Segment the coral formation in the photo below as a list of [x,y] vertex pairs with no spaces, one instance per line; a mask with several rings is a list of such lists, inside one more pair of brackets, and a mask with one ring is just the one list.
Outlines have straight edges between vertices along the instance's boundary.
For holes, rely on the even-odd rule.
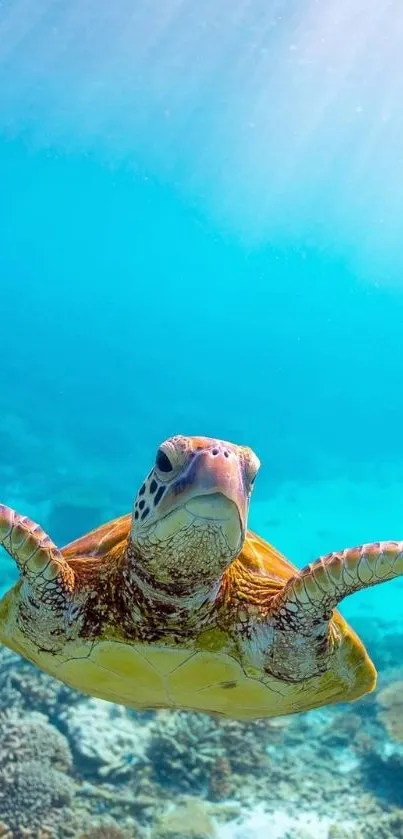
[[166,786],[174,786],[181,791],[211,791],[212,797],[216,799],[218,791],[218,775],[222,773],[225,766],[225,786],[228,790],[233,788],[233,775],[254,774],[270,764],[266,748],[270,744],[281,742],[288,722],[281,720],[273,722],[265,720],[261,722],[245,724],[228,719],[217,719],[201,714],[194,714],[183,711],[160,712],[150,726],[150,739],[146,754],[154,769],[154,777],[160,783]]
[[38,830],[34,828],[23,828],[14,833],[4,822],[0,822],[0,839],[20,839],[21,836],[24,839],[55,839],[55,835],[52,828],[39,828]]
[[248,723],[242,723],[229,719],[223,719],[219,721],[220,735],[220,741],[223,751],[229,762],[233,772],[242,775],[259,771],[268,766],[267,746],[280,743],[283,738],[283,734],[288,722],[281,718],[277,720],[266,720]]
[[338,747],[343,747],[353,742],[362,727],[362,719],[360,715],[354,712],[350,711],[345,708],[342,713],[335,713],[330,719],[329,724],[326,728],[325,733],[325,739],[327,746]]
[[181,791],[207,791],[211,770],[217,756],[220,738],[220,727],[218,722],[206,715],[189,713],[184,711],[160,712],[150,726],[150,738],[146,754],[152,764],[155,779],[164,785],[172,786]]
[[393,740],[399,742],[403,742],[403,681],[394,681],[378,693],[377,697],[377,701],[379,709],[378,714],[379,718],[382,722]]
[[71,807],[74,791],[73,782],[66,775],[40,760],[29,760],[7,764],[0,769],[0,817],[16,835],[23,834],[24,829],[48,830],[51,835],[63,814],[59,812]]
[[141,833],[140,828],[137,829],[133,828],[129,831],[120,827],[115,821],[107,820],[91,826],[84,832],[79,834],[75,839],[140,839]]
[[43,839],[46,833],[49,837],[57,836],[55,830],[59,820],[68,821],[74,793],[74,782],[66,773],[72,769],[72,756],[66,738],[39,713],[33,712],[20,717],[15,710],[11,710],[0,714],[0,818],[15,839],[22,839],[28,829],[34,839],[41,833]]
[[0,766],[3,767],[9,764],[19,763],[23,761],[42,761],[51,765],[55,768],[62,771],[69,771],[72,766],[72,755],[66,738],[52,725],[48,721],[44,715],[37,712],[28,713],[22,717],[17,715],[16,711],[0,712]]
[[198,798],[188,796],[182,802],[166,811],[160,820],[158,820],[151,834],[151,839],[214,839],[217,835],[215,826],[207,811],[205,806]]
[[10,708],[40,711],[52,719],[56,718],[65,705],[70,706],[76,702],[82,700],[82,694],[72,689],[43,672],[24,659],[5,648],[0,646],[0,710]]
[[127,711],[123,706],[114,705],[94,698],[90,698],[71,707],[67,707],[60,712],[59,720],[65,729],[68,737],[80,762],[81,769],[84,774],[94,774],[106,779],[121,779],[131,776],[138,765],[144,762],[149,735],[147,726],[143,725],[141,715],[137,721]]
[[211,767],[209,781],[209,788],[208,792],[209,796],[212,800],[219,801],[224,800],[230,797],[233,788],[232,771],[231,765],[227,757],[218,755],[213,763]]

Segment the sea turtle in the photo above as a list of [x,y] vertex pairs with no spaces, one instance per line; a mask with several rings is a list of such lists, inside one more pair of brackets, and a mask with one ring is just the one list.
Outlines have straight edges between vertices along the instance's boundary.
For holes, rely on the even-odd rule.
[[331,703],[356,699],[375,688],[376,671],[362,643],[335,608],[346,595],[403,573],[403,542],[375,543],[328,554],[299,571],[274,548],[246,528],[250,494],[260,464],[252,449],[210,438],[175,436],[164,442],[158,450],[153,468],[138,491],[132,514],[114,520],[59,550],[39,526],[6,506],[0,506],[0,542],[17,563],[22,577],[0,602],[0,641],[56,678],[88,694],[139,709],[166,707],[211,712],[239,719],[251,719],[292,713]]

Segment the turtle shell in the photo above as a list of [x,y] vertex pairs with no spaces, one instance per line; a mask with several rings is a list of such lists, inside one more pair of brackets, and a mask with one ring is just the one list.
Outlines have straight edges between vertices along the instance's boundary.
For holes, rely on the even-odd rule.
[[[338,652],[337,667],[301,682],[289,682],[276,678],[241,660],[229,633],[217,628],[205,630],[190,642],[175,643],[167,639],[165,643],[149,643],[131,642],[121,637],[118,627],[109,627],[99,639],[67,641],[57,653],[41,649],[17,626],[16,615],[21,583],[17,583],[0,603],[0,640],[51,675],[84,693],[141,710],[156,708],[174,708],[209,712],[243,720],[289,714],[331,703],[355,699],[375,686],[375,670],[358,638],[339,613],[335,613],[332,623],[334,629],[342,639]],[[66,560],[73,564],[88,557],[112,558],[121,554],[129,532],[131,516],[127,515],[107,524],[65,547],[62,552]],[[296,570],[278,551],[255,534],[248,532],[242,553],[237,560],[250,570],[269,577],[274,591],[280,590]]]

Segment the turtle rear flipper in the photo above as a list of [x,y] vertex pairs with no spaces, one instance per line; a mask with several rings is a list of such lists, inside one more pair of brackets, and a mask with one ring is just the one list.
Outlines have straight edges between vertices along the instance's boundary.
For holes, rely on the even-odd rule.
[[367,544],[322,556],[290,578],[281,591],[273,598],[270,625],[274,633],[273,642],[269,653],[268,670],[282,678],[298,681],[323,672],[329,667],[329,659],[339,646],[340,640],[331,621],[334,609],[347,596],[357,591],[403,575],[403,542],[386,541]]

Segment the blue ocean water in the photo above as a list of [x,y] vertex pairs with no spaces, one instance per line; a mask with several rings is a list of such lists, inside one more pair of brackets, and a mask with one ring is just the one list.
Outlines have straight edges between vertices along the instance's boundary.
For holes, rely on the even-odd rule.
[[[403,538],[403,355],[402,351],[403,297],[400,74],[403,17],[397,1],[382,8],[373,0],[265,4],[261,2],[211,4],[117,0],[116,4],[8,0],[0,8],[0,286],[1,290],[0,501],[39,522],[59,546],[130,509],[161,441],[173,434],[201,434],[251,446],[262,462],[252,501],[249,525],[301,567],[325,552],[364,542]],[[340,609],[361,635],[379,670],[383,700],[376,693],[352,706],[314,712],[279,723],[238,724],[221,731],[216,720],[182,713],[140,715],[66,691],[5,651],[0,680],[0,763],[0,821],[5,837],[121,837],[246,839],[250,837],[403,837],[403,784],[401,579],[353,595]],[[22,749],[30,731],[38,743],[55,740],[48,760],[54,774],[31,797],[26,792],[43,756]],[[18,578],[15,566],[3,551],[0,562],[2,593]],[[333,800],[311,792],[332,785]],[[245,741],[250,761],[239,759]],[[18,761],[31,765],[29,779]]]

